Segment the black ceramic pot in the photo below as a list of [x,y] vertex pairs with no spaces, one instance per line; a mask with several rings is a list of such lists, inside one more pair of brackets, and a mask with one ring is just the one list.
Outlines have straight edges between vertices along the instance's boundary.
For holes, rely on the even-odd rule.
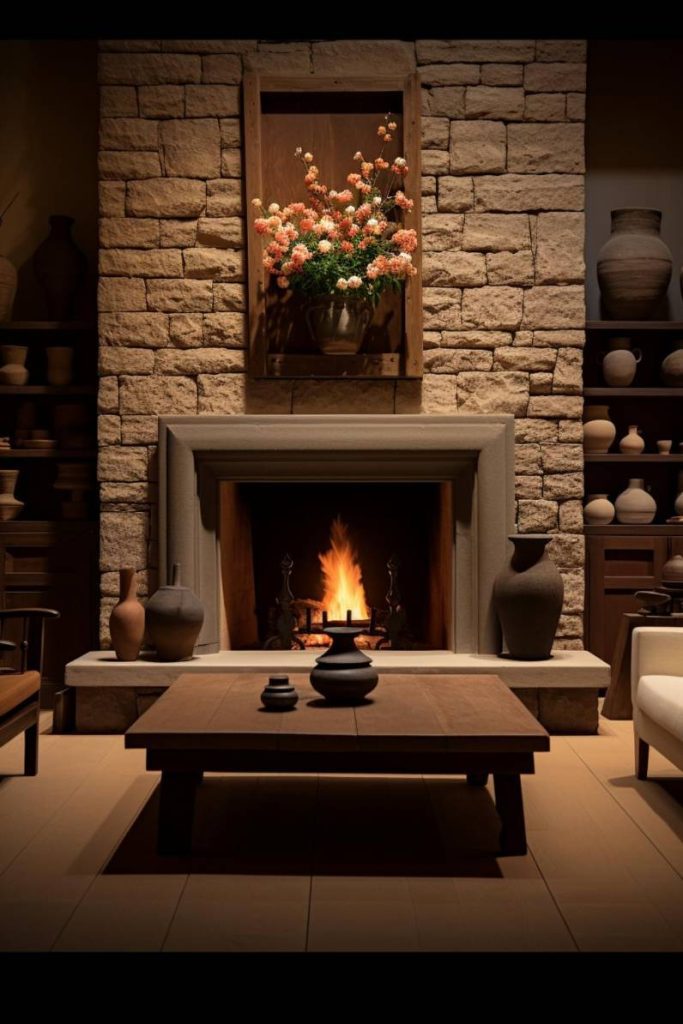
[[150,643],[156,650],[160,661],[182,661],[192,657],[195,644],[203,623],[204,615],[203,607],[199,599],[190,588],[181,585],[180,576],[180,566],[177,562],[173,568],[173,583],[158,589],[148,602],[145,610],[146,628]]
[[261,700],[265,708],[274,711],[290,710],[294,707],[298,700],[298,695],[296,690],[289,680],[288,676],[284,675],[282,676],[270,676],[268,684],[262,692],[261,696]]
[[332,640],[332,644],[316,661],[317,665],[311,672],[310,679],[312,687],[332,704],[356,704],[361,702],[378,684],[378,673],[372,666],[372,659],[356,647],[355,639],[364,631],[360,628],[345,626],[330,626],[324,631]]

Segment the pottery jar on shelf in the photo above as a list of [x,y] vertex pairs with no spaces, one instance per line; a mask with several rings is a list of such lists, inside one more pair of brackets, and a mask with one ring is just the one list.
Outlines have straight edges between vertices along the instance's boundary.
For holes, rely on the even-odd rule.
[[628,387],[634,380],[638,363],[642,360],[642,354],[639,349],[631,350],[631,342],[629,337],[613,337],[609,343],[609,350],[602,358],[602,371],[606,384],[611,387]]
[[0,469],[0,522],[7,522],[13,520],[19,515],[25,504],[16,498],[14,492],[19,475],[19,471],[15,469]]
[[628,425],[628,432],[619,442],[619,449],[623,454],[634,455],[641,454],[645,446],[645,442],[639,432],[639,427],[636,425]]
[[674,555],[666,562],[662,568],[662,582],[683,589],[683,555],[679,553]]
[[17,271],[13,263],[5,255],[0,255],[0,323],[5,323],[11,320],[12,316],[12,311],[17,289],[18,278]]
[[674,504],[675,514],[683,517],[683,470],[678,472],[677,495]]
[[523,660],[544,660],[551,657],[551,649],[562,608],[564,588],[563,581],[558,569],[544,550],[551,538],[548,534],[517,534],[509,536],[515,548],[510,562],[495,578],[493,590],[493,603],[500,622],[509,658]]
[[611,235],[600,250],[597,263],[597,272],[603,307],[608,318],[623,320],[642,320],[650,318],[665,295],[671,278],[672,266],[671,252],[660,236],[662,212],[654,209],[627,208],[611,210]]
[[650,524],[654,519],[658,508],[654,499],[645,489],[643,478],[633,478],[629,480],[628,487],[616,497],[615,505],[617,522],[624,524]]
[[22,386],[28,382],[29,372],[25,365],[28,350],[26,346],[4,345],[0,347],[0,355],[2,359],[2,366],[0,366],[0,384]]
[[609,407],[601,405],[589,405],[584,408],[583,443],[584,452],[594,454],[603,454],[607,453],[616,436],[616,428],[609,417]]
[[586,524],[600,526],[609,524],[614,520],[615,514],[615,508],[613,504],[609,499],[607,494],[593,494],[587,496],[586,504],[584,507],[584,519]]
[[73,348],[65,346],[51,346],[46,349],[47,367],[47,381],[49,385],[59,387],[67,386],[72,382],[73,376],[72,364],[74,352]]
[[45,295],[48,319],[58,321],[67,321],[73,318],[77,292],[85,274],[86,258],[71,237],[71,230],[74,220],[71,216],[53,215],[49,217],[50,234],[39,246],[33,256],[33,265],[36,277]]
[[673,351],[666,356],[663,361],[661,367],[661,376],[662,380],[667,386],[678,387],[683,387],[683,341],[679,341],[675,343]]
[[135,569],[126,568],[119,571],[120,598],[111,613],[109,623],[112,646],[119,661],[133,661],[138,658],[143,642],[145,627],[145,611],[137,596]]

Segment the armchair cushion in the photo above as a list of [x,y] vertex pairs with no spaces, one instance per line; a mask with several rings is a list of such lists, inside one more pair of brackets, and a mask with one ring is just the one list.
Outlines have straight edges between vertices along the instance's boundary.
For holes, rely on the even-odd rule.
[[683,743],[683,676],[663,675],[645,675],[640,677],[638,688],[638,708],[653,721]]
[[41,679],[38,671],[28,671],[23,673],[0,675],[0,717],[2,717],[39,692]]

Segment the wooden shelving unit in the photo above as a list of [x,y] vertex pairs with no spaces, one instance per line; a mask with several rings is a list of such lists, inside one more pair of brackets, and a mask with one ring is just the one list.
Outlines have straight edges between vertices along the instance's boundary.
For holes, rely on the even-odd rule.
[[[634,525],[614,523],[603,526],[585,526],[587,562],[586,615],[586,645],[594,653],[610,662],[623,612],[636,611],[639,606],[633,595],[637,589],[649,589],[661,585],[663,564],[674,554],[683,552],[683,525],[667,523],[666,519],[673,514],[678,475],[683,468],[683,451],[679,446],[683,438],[683,387],[665,387],[660,376],[661,362],[679,338],[683,339],[683,321],[589,321],[586,325],[586,343],[584,363],[584,397],[586,402],[607,405],[616,428],[616,438],[609,453],[584,455],[586,494],[607,493],[612,501],[624,490],[632,477],[643,478],[657,503],[656,521],[651,524]],[[608,350],[610,336],[631,336],[632,347],[643,353],[632,386],[609,388],[602,377],[600,356]],[[620,453],[617,445],[632,423],[638,425],[647,449],[637,456]],[[672,454],[661,454],[656,451],[656,440],[672,440]]]
[[[17,519],[0,523],[0,607],[36,606],[55,607],[62,613],[58,628],[48,634],[43,682],[43,702],[50,707],[53,693],[63,685],[64,664],[97,645],[97,618],[98,514],[95,466],[97,454],[96,426],[97,362],[97,331],[95,322],[14,321],[0,325],[0,343],[26,345],[29,382],[23,386],[0,385],[0,436],[9,436],[14,447],[0,450],[0,469],[20,469],[15,494],[25,505]],[[88,518],[84,520],[64,519],[61,506],[65,492],[54,490],[58,461],[88,463],[92,488],[88,495]],[[70,442],[68,429],[58,436],[56,426],[62,404],[69,406],[81,423],[70,432],[88,447],[60,447],[48,450],[15,447],[18,416],[33,418],[36,429],[47,430],[50,438]],[[46,381],[46,349],[53,344],[74,348],[74,381],[68,386],[51,386]]]

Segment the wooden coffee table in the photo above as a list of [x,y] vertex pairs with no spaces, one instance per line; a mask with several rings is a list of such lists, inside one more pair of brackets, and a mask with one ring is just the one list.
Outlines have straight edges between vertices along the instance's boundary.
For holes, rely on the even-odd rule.
[[534,773],[534,751],[549,751],[549,734],[496,675],[384,675],[367,703],[354,707],[329,706],[311,687],[307,675],[290,676],[301,697],[293,712],[268,712],[260,706],[260,694],[267,680],[262,674],[202,675],[182,675],[126,733],[125,746],[147,748],[147,770],[161,771],[158,847],[161,853],[189,853],[196,791],[204,772],[352,773],[466,775],[469,783],[482,786],[493,772],[496,806],[502,823],[501,853],[526,854],[526,838],[520,775]]

